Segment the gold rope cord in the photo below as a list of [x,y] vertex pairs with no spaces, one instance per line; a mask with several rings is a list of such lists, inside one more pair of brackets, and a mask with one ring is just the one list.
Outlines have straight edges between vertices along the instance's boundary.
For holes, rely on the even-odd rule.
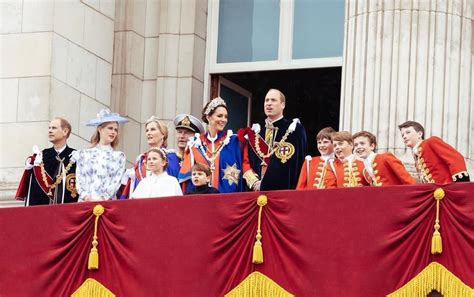
[[256,241],[253,248],[253,253],[252,262],[255,264],[262,264],[264,260],[263,259],[263,249],[261,239],[262,239],[261,230],[261,220],[263,207],[267,204],[267,196],[263,195],[259,195],[257,199],[257,205],[259,206],[258,217],[257,232],[256,237]]
[[474,297],[474,289],[469,287],[465,284],[457,277],[442,265],[436,262],[432,262],[415,277],[402,287],[387,296],[388,297],[406,297],[427,296],[431,291],[436,290],[441,293],[445,297]]
[[248,276],[238,285],[228,293],[224,297],[294,297],[294,295],[288,292],[271,279],[265,275],[259,272],[255,271]]
[[94,207],[93,212],[93,213],[96,217],[95,216],[94,228],[94,232],[93,237],[92,246],[91,250],[89,254],[88,267],[89,270],[97,270],[99,267],[99,257],[97,248],[98,242],[98,238],[97,233],[99,217],[104,213],[104,207],[99,204]]
[[442,188],[438,188],[435,190],[433,195],[436,201],[436,217],[434,227],[434,231],[432,239],[431,252],[433,254],[441,254],[442,252],[442,240],[441,235],[439,231],[440,227],[439,215],[440,209],[440,201],[445,197],[445,193],[443,189]]

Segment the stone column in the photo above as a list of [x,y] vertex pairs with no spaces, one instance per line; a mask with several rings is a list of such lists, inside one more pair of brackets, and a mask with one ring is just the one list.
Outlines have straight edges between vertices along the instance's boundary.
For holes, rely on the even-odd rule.
[[[200,118],[203,105],[204,81],[204,72],[206,45],[207,19],[207,0],[161,0],[160,36],[158,62],[156,104],[156,115],[171,122],[178,113],[190,113]],[[175,147],[174,134],[175,130],[171,127],[169,145]]]
[[458,149],[473,166],[474,154],[474,96],[473,75],[474,71],[473,0],[444,0],[428,1],[400,0],[390,1],[346,0],[345,25],[345,35],[341,97],[341,108],[340,125],[341,129],[352,131],[368,130],[377,135],[379,149],[393,151],[406,162],[413,162],[403,144],[397,125],[407,120],[416,120],[425,126],[427,136],[437,135]]
[[205,54],[205,42],[207,18],[207,0],[117,0],[116,14],[114,62],[112,87],[113,107],[130,117],[131,122],[125,126],[124,142],[127,143],[123,147],[129,161],[133,162],[138,154],[146,149],[147,145],[143,130],[143,123],[152,115],[156,115],[168,124],[170,132],[168,146],[175,147],[174,132],[172,121],[178,113],[191,113],[197,114],[202,106],[203,83]]

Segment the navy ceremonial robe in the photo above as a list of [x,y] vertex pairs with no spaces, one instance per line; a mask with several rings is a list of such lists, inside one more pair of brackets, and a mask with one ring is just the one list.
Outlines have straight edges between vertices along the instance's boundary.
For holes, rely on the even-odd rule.
[[[272,190],[295,189],[298,181],[299,172],[307,154],[307,139],[304,127],[298,122],[294,131],[289,134],[285,142],[292,144],[278,147],[282,138],[288,129],[292,121],[282,118],[272,123],[275,128],[274,143],[273,148],[266,148],[265,138],[266,128],[263,126],[257,136],[252,129],[248,128],[239,130],[239,139],[243,144],[243,169],[245,173],[248,170],[253,170],[261,179],[260,190]],[[276,151],[268,157],[264,158],[257,153],[256,141],[260,142],[259,148],[264,155],[273,149]],[[262,179],[262,162],[267,163],[267,168]]]
[[[24,172],[17,191],[16,199],[25,200],[25,205],[41,205],[53,203],[62,203],[62,199],[63,185],[62,181],[53,189],[51,191],[53,201],[51,201],[47,194],[49,189],[47,185],[51,186],[56,181],[56,177],[60,171],[60,161],[57,159],[63,159],[63,163],[65,168],[67,167],[70,161],[71,154],[75,149],[66,146],[64,150],[58,155],[54,147],[49,148],[42,150],[42,162],[47,176],[48,184],[45,184],[41,172],[40,166],[34,166],[32,169],[26,170]],[[75,184],[75,176],[76,164],[72,164],[66,175],[66,183],[64,187],[64,203],[77,202],[78,196]],[[36,154],[30,157],[32,165],[35,157],[36,159]]]

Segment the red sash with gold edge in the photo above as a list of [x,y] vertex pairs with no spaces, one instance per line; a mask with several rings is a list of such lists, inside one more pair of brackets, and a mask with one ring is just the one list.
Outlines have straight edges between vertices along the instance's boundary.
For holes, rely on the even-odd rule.
[[[251,128],[245,128],[243,132],[243,136],[247,135],[248,139],[248,141],[254,152],[260,159],[262,159],[260,155],[259,155],[255,146],[256,140],[257,139],[260,148],[261,154],[265,155],[269,152],[269,148],[270,149],[268,145],[260,135],[255,133]],[[268,157],[263,159],[267,166],[269,166],[271,156]]]
[[53,180],[46,171],[45,169],[44,171],[46,180],[48,184],[49,185],[45,184],[45,183],[42,176],[41,167],[39,166],[34,166],[33,169],[32,168],[36,180],[38,184],[42,190],[47,196],[50,191],[50,188],[53,183]]

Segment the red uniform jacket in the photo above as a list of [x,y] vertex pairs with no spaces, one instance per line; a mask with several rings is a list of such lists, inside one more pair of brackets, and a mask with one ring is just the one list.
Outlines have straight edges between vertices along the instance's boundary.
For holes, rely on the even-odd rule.
[[417,149],[417,153],[414,155],[416,168],[420,177],[421,182],[426,183],[448,184],[461,179],[465,179],[469,180],[465,161],[463,156],[458,151],[438,137],[434,136],[421,142]]
[[[309,160],[306,159],[302,166],[296,190],[311,189],[322,189],[326,188],[325,179],[328,170],[331,171],[331,164],[335,159],[331,159],[326,162],[320,156],[316,156]],[[307,169],[309,165],[309,170]]]
[[408,184],[416,184],[416,180],[408,173],[402,162],[391,153],[385,153],[381,154],[377,154],[371,163],[373,175],[372,175],[364,168],[364,176],[367,181],[373,186],[403,185]]
[[353,187],[368,186],[369,184],[364,177],[363,173],[364,171],[364,165],[362,161],[355,159],[350,163],[348,160],[342,161],[337,158],[334,162],[334,166],[335,172],[332,170],[328,171],[325,180],[326,188],[336,188]]

